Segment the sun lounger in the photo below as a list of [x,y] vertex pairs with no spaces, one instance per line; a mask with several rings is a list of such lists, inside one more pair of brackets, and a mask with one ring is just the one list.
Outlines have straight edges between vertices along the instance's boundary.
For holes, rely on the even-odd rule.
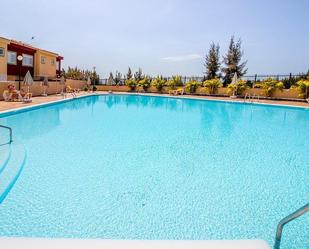
[[184,88],[177,88],[179,89],[175,90],[175,95],[183,95],[184,93]]
[[176,90],[169,90],[169,95],[174,95],[175,91]]
[[65,92],[65,93],[69,93],[72,94],[73,97],[76,97],[76,93],[80,92],[79,91],[79,89],[72,88],[72,87],[68,85],[67,87],[66,85]]
[[11,92],[7,90],[6,89],[3,93],[3,96],[4,100],[10,102],[8,101],[15,102],[22,101],[22,97],[18,91]]
[[4,90],[3,95],[4,102],[5,101],[11,101],[12,97],[12,92],[11,94],[8,90]]
[[66,91],[69,93],[73,93],[71,92],[78,93],[80,92],[80,89],[78,88],[74,88],[68,85],[67,87],[66,85]]
[[67,88],[68,91],[78,93],[81,91],[79,88],[74,88],[68,85]]
[[8,101],[15,102],[24,102],[28,103],[32,101],[32,93],[22,93],[18,91],[14,92],[10,92],[7,90],[6,89],[3,93],[3,97],[5,101],[10,102]]
[[175,90],[169,90],[169,95],[183,95],[184,93],[184,88],[179,88]]
[[22,93],[20,94],[23,102],[25,103],[29,103],[32,102],[32,93],[29,92],[24,94]]

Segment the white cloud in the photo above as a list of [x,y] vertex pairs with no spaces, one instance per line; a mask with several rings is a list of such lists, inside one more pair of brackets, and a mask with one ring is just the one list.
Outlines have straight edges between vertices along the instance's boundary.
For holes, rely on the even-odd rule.
[[188,54],[186,55],[176,56],[166,57],[162,58],[162,60],[174,62],[178,62],[194,60],[202,58],[203,57],[199,54]]

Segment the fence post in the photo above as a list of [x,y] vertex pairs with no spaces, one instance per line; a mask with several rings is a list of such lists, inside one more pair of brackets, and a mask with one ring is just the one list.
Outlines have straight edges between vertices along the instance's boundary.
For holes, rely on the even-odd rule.
[[289,76],[289,87],[293,86],[292,85],[292,73],[290,73]]

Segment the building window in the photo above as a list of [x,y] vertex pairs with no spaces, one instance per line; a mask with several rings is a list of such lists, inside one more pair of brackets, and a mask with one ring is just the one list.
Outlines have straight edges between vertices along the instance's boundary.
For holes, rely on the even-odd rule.
[[33,67],[33,57],[32,55],[24,54],[23,53],[23,58],[22,65],[24,66]]
[[16,65],[17,63],[17,54],[16,52],[8,51],[7,63],[12,65]]
[[46,57],[42,56],[41,57],[41,64],[45,64],[46,62]]
[[53,59],[51,59],[51,65],[54,66],[55,64],[55,60]]
[[5,49],[2,47],[0,47],[0,56],[3,57],[5,56]]

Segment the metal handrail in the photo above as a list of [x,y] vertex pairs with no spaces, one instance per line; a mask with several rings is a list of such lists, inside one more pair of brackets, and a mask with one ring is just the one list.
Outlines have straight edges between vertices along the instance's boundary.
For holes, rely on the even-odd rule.
[[245,103],[247,98],[249,103],[250,101],[251,95],[249,94],[251,93],[246,93],[245,99]]
[[8,129],[9,130],[10,138],[9,143],[10,145],[13,141],[12,136],[13,136],[12,132],[12,128],[7,126],[1,125],[0,124],[0,128]]
[[246,93],[244,99],[244,101],[245,103],[248,96],[248,93]]
[[256,97],[255,93],[254,93],[251,98],[251,100],[252,104],[254,102],[254,98],[256,98]]
[[282,232],[284,225],[297,218],[301,216],[307,212],[309,211],[309,203],[308,203],[302,207],[286,217],[282,219],[279,223],[277,227],[276,236],[275,240],[274,249],[279,249],[280,247],[281,240],[282,234]]

